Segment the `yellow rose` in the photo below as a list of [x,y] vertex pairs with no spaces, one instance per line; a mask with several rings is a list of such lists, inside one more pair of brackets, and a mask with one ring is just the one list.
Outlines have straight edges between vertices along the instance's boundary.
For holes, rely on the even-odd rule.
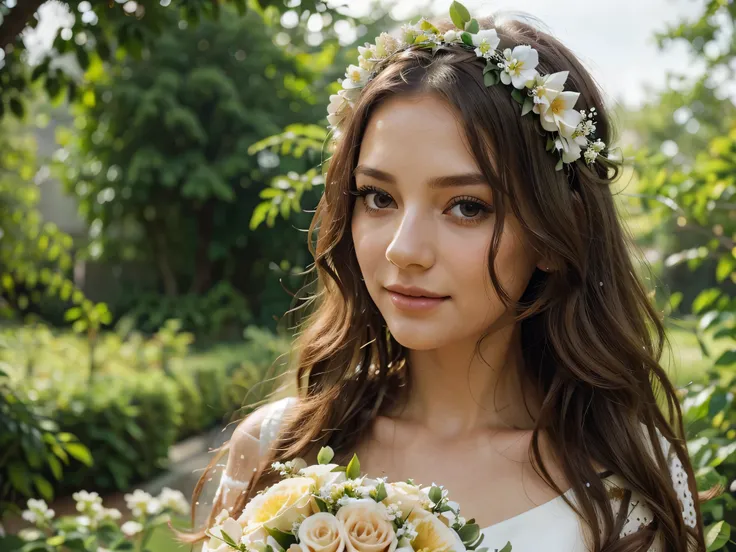
[[465,552],[465,547],[460,538],[454,530],[448,527],[439,519],[433,514],[422,509],[417,509],[410,514],[408,520],[414,525],[417,536],[411,541],[412,549],[417,550],[445,551],[458,552]]
[[291,531],[293,523],[303,516],[307,516],[312,513],[311,504],[311,492],[314,485],[313,479],[305,477],[296,477],[282,480],[269,488],[263,493],[256,496],[247,504],[238,520],[245,528],[245,533],[249,534],[266,527],[283,531]]
[[347,552],[394,552],[397,546],[397,538],[392,524],[389,520],[387,511],[385,506],[370,499],[360,499],[341,507],[336,514],[336,518],[342,524]]
[[342,528],[335,516],[326,512],[319,512],[305,519],[301,524],[299,528],[298,535],[300,543],[305,552],[344,552],[345,545]]

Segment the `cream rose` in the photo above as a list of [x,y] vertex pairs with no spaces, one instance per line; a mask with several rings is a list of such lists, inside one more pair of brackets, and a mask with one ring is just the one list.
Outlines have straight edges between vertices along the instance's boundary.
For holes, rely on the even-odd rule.
[[345,547],[345,542],[342,527],[335,516],[326,512],[319,512],[305,519],[301,524],[299,528],[298,535],[300,543],[305,552],[343,552]]
[[413,550],[440,550],[456,552],[465,552],[465,547],[460,538],[455,531],[447,526],[433,514],[422,509],[415,509],[409,516],[409,521],[414,524],[417,535],[411,542]]
[[398,506],[401,512],[403,517],[407,515],[412,511],[418,508],[425,508],[429,502],[428,495],[420,487],[405,482],[385,483],[387,497],[383,500],[383,504],[388,505],[394,504]]
[[300,475],[312,478],[315,482],[316,486],[319,488],[332,484],[341,483],[347,479],[344,471],[332,472],[333,469],[339,466],[336,464],[324,464],[322,465],[314,465],[306,467],[300,470]]
[[394,552],[397,546],[397,538],[392,524],[388,518],[388,513],[385,506],[370,499],[361,499],[350,503],[339,509],[336,515],[337,520],[342,524],[347,552]]
[[303,477],[295,477],[282,480],[271,487],[263,493],[255,496],[245,507],[238,521],[245,529],[246,535],[266,527],[283,531],[290,531],[294,522],[302,516],[307,516],[312,513],[311,502],[311,492],[314,486],[313,478]]

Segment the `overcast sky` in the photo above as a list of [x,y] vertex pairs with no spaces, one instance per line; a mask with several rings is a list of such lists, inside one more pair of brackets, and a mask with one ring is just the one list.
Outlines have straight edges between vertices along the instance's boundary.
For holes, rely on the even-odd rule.
[[[552,33],[575,52],[592,72],[610,99],[636,106],[645,98],[645,84],[662,89],[667,71],[685,72],[691,65],[684,47],[671,47],[662,53],[658,50],[653,38],[656,31],[663,30],[667,25],[684,17],[692,18],[702,10],[703,0],[463,0],[473,15],[480,15],[501,11],[522,11],[540,19]],[[422,6],[422,15],[446,14],[451,0],[384,0],[387,6],[393,6],[393,14],[399,18],[416,15],[418,6]],[[55,31],[60,12],[46,7],[38,31],[27,38],[41,46],[50,40]],[[363,0],[349,0],[350,9],[357,14],[370,3]],[[346,0],[337,0],[341,5]]]

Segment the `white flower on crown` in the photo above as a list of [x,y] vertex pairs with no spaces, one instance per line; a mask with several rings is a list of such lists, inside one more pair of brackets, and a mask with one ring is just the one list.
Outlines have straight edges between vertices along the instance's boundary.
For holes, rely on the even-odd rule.
[[375,65],[377,56],[376,53],[376,48],[374,44],[366,43],[365,46],[358,46],[359,57],[358,58],[358,65],[363,69],[369,72],[371,71]]
[[421,31],[413,25],[405,24],[402,25],[400,30],[401,42],[406,45],[410,45],[414,43],[416,39],[419,35]]
[[374,51],[377,58],[382,59],[396,52],[401,46],[400,42],[394,37],[388,33],[383,32],[376,38]]
[[511,84],[518,89],[522,89],[536,80],[537,74],[536,68],[538,64],[538,52],[528,45],[518,45],[512,50],[508,48],[503,51],[504,61],[500,77],[502,82],[507,85]]
[[549,106],[537,105],[543,106],[540,110],[540,122],[542,127],[546,130],[552,132],[558,131],[562,137],[568,138],[572,138],[574,134],[578,134],[576,131],[582,119],[581,113],[573,108],[580,94],[576,92],[564,91],[557,94],[550,103]]
[[599,139],[589,144],[588,147],[584,153],[585,161],[589,164],[593,163],[602,150],[605,148],[605,143]]
[[531,95],[534,102],[533,113],[540,114],[548,109],[554,99],[563,91],[565,82],[569,74],[568,70],[543,76],[537,75],[534,85],[531,91]]
[[330,95],[330,102],[327,109],[328,113],[327,118],[330,125],[334,128],[338,127],[350,111],[351,109],[351,103],[348,97],[349,95],[347,90],[341,90],[336,94]]
[[562,161],[565,163],[570,163],[580,158],[582,147],[587,145],[587,140],[584,136],[567,137],[560,135],[555,140],[555,146],[558,151],[561,151],[562,157]]
[[342,87],[345,89],[363,88],[368,80],[369,73],[364,69],[355,65],[349,65],[346,71],[345,78],[342,82]]
[[478,33],[471,35],[473,45],[476,46],[475,52],[478,57],[482,57],[489,59],[495,52],[500,40],[495,29],[489,29],[487,30],[480,30]]
[[457,30],[451,29],[444,33],[443,37],[443,41],[446,43],[451,43],[456,42],[460,40],[460,34]]

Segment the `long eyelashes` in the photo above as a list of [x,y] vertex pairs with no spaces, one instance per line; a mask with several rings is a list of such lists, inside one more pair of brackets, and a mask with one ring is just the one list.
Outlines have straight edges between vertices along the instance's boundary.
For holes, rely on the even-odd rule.
[[[459,224],[476,224],[481,222],[487,218],[493,211],[493,207],[477,198],[470,196],[459,196],[452,199],[450,204],[445,210],[445,212],[449,211],[458,206],[467,206],[472,208],[479,216],[467,217],[462,215],[453,217]],[[355,190],[349,190],[350,194],[357,197],[362,198],[361,202],[364,209],[367,213],[376,213],[387,208],[377,208],[371,207],[368,203],[367,197],[372,194],[392,199],[391,195],[380,189],[374,186],[368,185]]]

